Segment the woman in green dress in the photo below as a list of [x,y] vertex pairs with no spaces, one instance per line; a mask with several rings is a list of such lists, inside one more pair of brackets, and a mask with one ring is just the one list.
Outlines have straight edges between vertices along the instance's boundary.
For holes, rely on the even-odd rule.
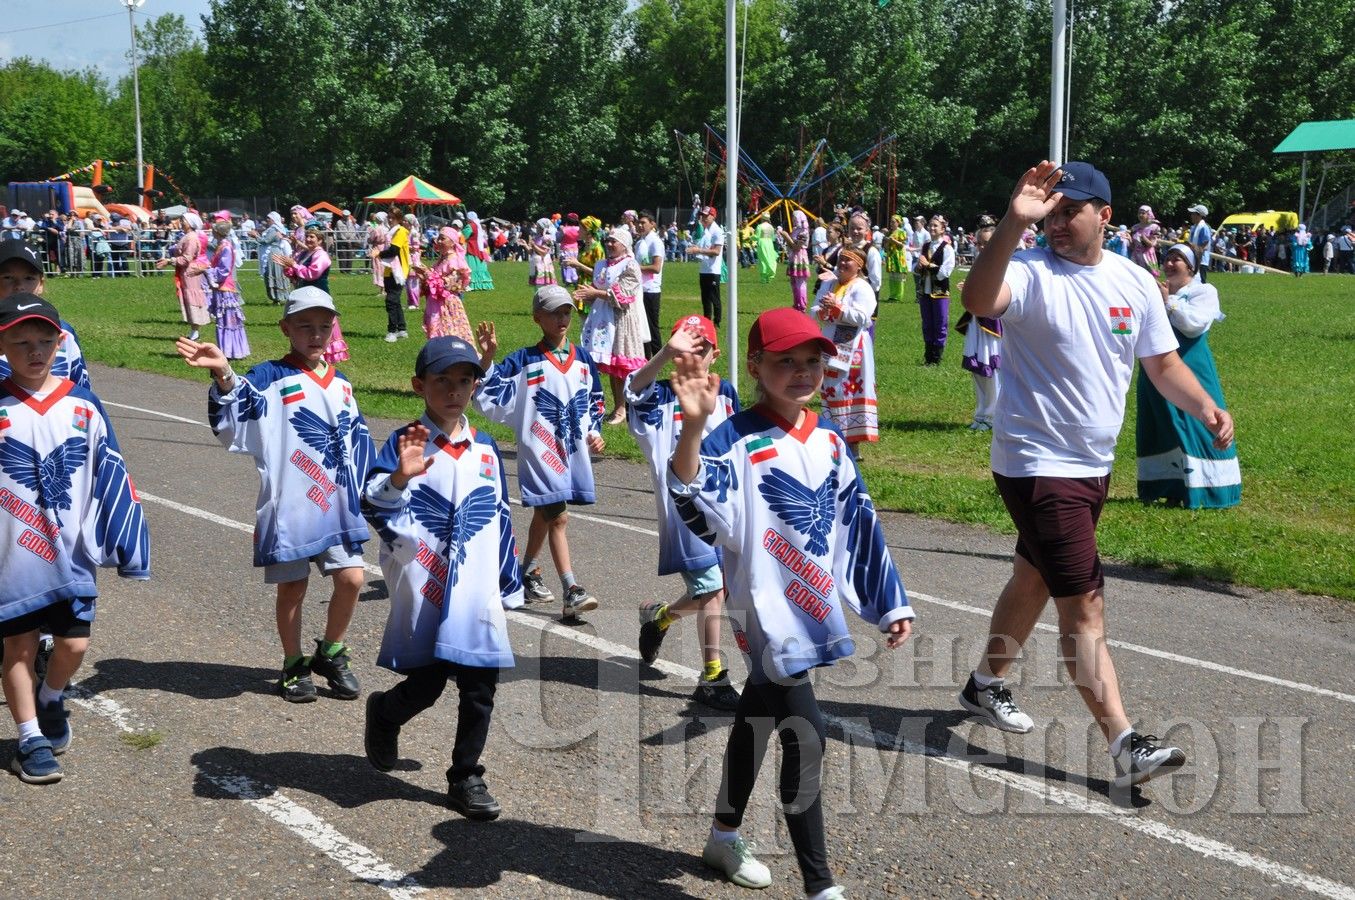
[[757,226],[755,230],[755,248],[759,266],[761,283],[770,283],[776,273],[778,258],[778,251],[776,245],[776,229],[769,220],[764,218]]

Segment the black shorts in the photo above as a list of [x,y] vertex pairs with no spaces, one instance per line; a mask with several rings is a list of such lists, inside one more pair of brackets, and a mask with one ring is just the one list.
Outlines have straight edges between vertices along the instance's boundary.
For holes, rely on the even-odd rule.
[[993,477],[1019,535],[1015,552],[1033,565],[1040,573],[1053,597],[1069,597],[1091,592],[1103,588],[1104,580],[1095,534],[1097,524],[1108,493],[1109,476],[1070,478],[1041,476],[1012,478],[993,472]]
[[63,600],[13,619],[0,621],[0,637],[7,638],[35,631],[45,632],[55,637],[86,638],[90,636],[92,623],[76,617],[71,602]]
[[558,501],[556,502],[533,507],[534,511],[540,514],[540,515],[545,522],[551,522],[557,519],[567,511],[567,501]]

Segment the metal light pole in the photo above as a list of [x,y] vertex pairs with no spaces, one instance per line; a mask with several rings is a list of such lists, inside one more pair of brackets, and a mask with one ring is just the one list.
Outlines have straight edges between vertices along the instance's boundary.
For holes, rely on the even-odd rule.
[[134,87],[135,126],[136,140],[136,175],[138,191],[138,203],[141,202],[144,185],[141,114],[140,115],[138,65],[134,18],[135,11],[145,4],[146,0],[119,0],[127,8],[129,15],[129,26],[131,38],[132,68]]
[[1050,125],[1049,132],[1049,161],[1057,163],[1063,162],[1065,139],[1064,133],[1065,125],[1064,115],[1065,107],[1066,42],[1067,20],[1066,0],[1053,0],[1051,62]]
[[728,275],[729,313],[727,331],[729,350],[729,382],[736,391],[740,365],[738,350],[739,333],[737,280],[739,271],[738,259],[738,181],[740,140],[738,118],[738,100],[736,74],[736,12],[738,0],[726,0],[726,56],[725,79],[727,116],[726,129],[726,217],[725,256]]

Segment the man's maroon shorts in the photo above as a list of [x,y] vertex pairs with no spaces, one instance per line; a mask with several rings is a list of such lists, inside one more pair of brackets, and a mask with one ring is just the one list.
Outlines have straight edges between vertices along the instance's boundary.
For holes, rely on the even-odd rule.
[[1098,590],[1105,584],[1094,532],[1108,492],[1109,476],[1074,478],[1040,476],[1011,478],[994,472],[993,476],[1000,494],[1018,531],[1015,552],[1031,563],[1040,572],[1053,598],[1073,596]]

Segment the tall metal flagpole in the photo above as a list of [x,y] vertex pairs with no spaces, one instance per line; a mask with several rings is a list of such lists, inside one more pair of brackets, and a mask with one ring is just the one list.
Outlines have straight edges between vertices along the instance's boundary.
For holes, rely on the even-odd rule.
[[142,131],[139,98],[139,84],[137,50],[134,19],[135,10],[144,5],[145,0],[121,0],[128,10],[129,16],[129,26],[131,37],[132,69],[134,85],[135,126],[136,142],[136,175],[138,191],[138,204],[142,199],[141,191],[145,188],[144,179],[142,140]]
[[1058,163],[1063,162],[1064,138],[1064,109],[1067,13],[1065,0],[1054,0],[1052,22],[1053,34],[1051,57],[1050,126],[1049,133],[1049,161]]
[[726,321],[728,340],[729,383],[737,392],[740,357],[738,351],[739,328],[737,279],[738,275],[738,231],[737,224],[739,153],[740,140],[738,120],[738,105],[736,75],[736,0],[726,0],[726,56],[725,77],[727,114],[726,121],[727,144],[726,149],[726,232],[724,240],[725,262],[728,273],[729,312]]

